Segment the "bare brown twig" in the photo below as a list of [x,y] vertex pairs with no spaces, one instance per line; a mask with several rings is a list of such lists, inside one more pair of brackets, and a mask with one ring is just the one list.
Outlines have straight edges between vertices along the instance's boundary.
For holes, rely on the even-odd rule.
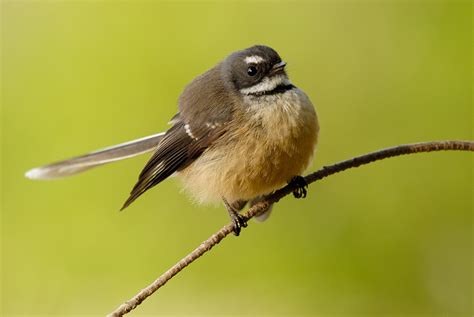
[[[331,165],[325,166],[321,169],[306,176],[304,180],[309,184],[329,176],[345,170],[374,162],[383,159],[402,155],[426,152],[449,150],[466,151],[474,151],[474,142],[470,141],[437,141],[431,142],[402,145],[389,148],[363,155]],[[216,245],[229,234],[233,232],[233,226],[231,222],[223,227],[209,238],[203,242],[194,250],[174,265],[157,279],[152,283],[142,290],[132,298],[121,305],[114,311],[108,315],[109,317],[122,316],[132,310],[165,284],[172,278],[182,270]],[[251,208],[243,214],[244,219],[249,220],[263,211],[267,208],[269,204],[274,203],[278,201],[285,196],[293,192],[295,186],[290,184],[268,196],[262,201]]]

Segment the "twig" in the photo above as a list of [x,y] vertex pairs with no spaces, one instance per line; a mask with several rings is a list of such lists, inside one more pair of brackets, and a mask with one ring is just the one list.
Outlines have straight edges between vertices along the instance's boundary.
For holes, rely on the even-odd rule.
[[[328,166],[306,176],[305,179],[308,184],[345,170],[367,164],[390,157],[416,153],[448,150],[467,151],[474,151],[474,142],[470,141],[437,141],[431,142],[402,145],[381,150],[360,156]],[[202,243],[193,251],[174,265],[157,279],[129,300],[120,306],[114,311],[107,316],[111,317],[122,316],[135,308],[147,298],[164,285],[172,278],[182,270],[216,245],[229,234],[233,232],[233,224],[231,223],[223,227]],[[271,204],[277,202],[285,196],[293,192],[296,186],[290,184],[268,196],[262,201],[255,205],[243,214],[244,219],[248,220],[258,215],[265,210]]]

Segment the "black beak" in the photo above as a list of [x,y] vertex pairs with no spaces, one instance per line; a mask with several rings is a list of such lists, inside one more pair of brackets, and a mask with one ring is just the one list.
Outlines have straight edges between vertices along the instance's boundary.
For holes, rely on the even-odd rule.
[[286,65],[286,62],[282,61],[274,65],[273,66],[270,73],[273,75],[273,74],[282,73]]

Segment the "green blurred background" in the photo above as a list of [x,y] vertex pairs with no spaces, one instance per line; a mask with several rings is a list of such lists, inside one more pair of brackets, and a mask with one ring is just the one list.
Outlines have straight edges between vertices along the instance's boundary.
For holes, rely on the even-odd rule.
[[[312,170],[349,157],[396,144],[443,139],[472,139],[472,1],[419,1],[227,2],[89,1],[3,1],[1,9],[2,45],[2,138],[2,263],[2,316],[63,316],[104,315],[142,288],[229,220],[223,207],[196,206],[181,193],[175,180],[166,181],[139,199],[132,207],[121,213],[117,212],[149,155],[109,165],[69,179],[41,182],[24,179],[23,172],[32,167],[161,131],[175,111],[177,98],[185,84],[233,51],[259,43],[272,46],[286,59],[292,81],[306,92],[318,108],[321,124],[321,137]],[[134,316],[168,315],[173,316],[346,316],[417,315],[468,316],[473,314],[473,157],[471,153],[447,152],[396,158],[339,174],[311,186],[308,199],[297,201],[289,196],[279,203],[267,223],[252,222],[239,238],[232,236],[182,273],[133,312]]]

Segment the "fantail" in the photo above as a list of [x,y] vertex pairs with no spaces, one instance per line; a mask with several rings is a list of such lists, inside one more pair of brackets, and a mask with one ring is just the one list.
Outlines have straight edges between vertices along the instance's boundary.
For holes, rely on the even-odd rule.
[[72,175],[96,166],[131,157],[150,151],[155,152],[140,174],[136,183],[122,209],[128,206],[147,190],[174,174],[182,180],[184,187],[199,203],[223,201],[234,224],[234,233],[238,235],[242,226],[247,226],[238,213],[248,201],[253,203],[290,181],[297,181],[304,191],[304,184],[299,176],[311,162],[318,136],[319,126],[315,109],[307,96],[290,82],[285,71],[285,64],[276,51],[267,46],[257,45],[234,53],[187,85],[179,98],[179,112],[170,120],[171,128],[165,132],[111,147],[88,154],[30,170],[25,175],[32,179],[49,179]]

